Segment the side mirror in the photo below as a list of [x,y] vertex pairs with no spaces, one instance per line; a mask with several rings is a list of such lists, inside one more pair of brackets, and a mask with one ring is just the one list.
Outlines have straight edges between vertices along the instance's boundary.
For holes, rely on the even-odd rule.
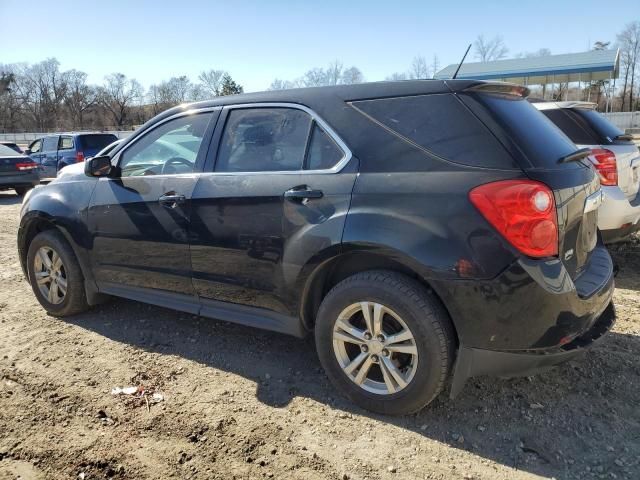
[[92,177],[104,177],[108,176],[112,173],[113,169],[111,162],[111,158],[108,156],[98,156],[88,159],[85,163],[85,175]]

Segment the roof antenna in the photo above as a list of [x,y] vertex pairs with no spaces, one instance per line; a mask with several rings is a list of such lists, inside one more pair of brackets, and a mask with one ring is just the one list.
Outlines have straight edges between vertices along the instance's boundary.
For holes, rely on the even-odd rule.
[[455,72],[453,76],[452,75],[452,79],[456,79],[457,76],[462,65],[465,60],[467,55],[469,52],[471,48],[472,44],[469,44],[469,45],[464,55]]

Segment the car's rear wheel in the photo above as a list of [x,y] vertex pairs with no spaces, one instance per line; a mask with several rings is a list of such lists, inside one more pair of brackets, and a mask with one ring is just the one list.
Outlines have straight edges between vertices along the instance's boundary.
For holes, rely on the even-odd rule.
[[67,316],[76,314],[88,309],[84,285],[84,278],[78,262],[72,249],[61,233],[55,230],[47,230],[36,235],[29,246],[27,258],[27,265],[30,282],[37,299],[47,312],[55,316]]
[[434,294],[415,281],[401,274],[385,271],[372,271],[357,274],[342,281],[329,292],[321,304],[316,320],[316,343],[320,360],[333,384],[357,404],[366,409],[385,414],[407,414],[421,409],[433,400],[441,391],[449,373],[454,353],[454,336],[449,318]]

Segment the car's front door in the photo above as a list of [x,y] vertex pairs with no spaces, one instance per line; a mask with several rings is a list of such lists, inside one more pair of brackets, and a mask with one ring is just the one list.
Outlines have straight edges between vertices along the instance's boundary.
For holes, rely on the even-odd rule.
[[[320,125],[312,112],[292,106],[276,106],[228,107],[223,113],[213,143],[220,146],[212,152],[194,193],[191,227],[191,244],[194,285],[203,305],[203,311],[221,301],[268,309],[285,315],[294,315],[296,282],[303,266],[318,252],[340,243],[357,169],[343,168],[351,159],[348,150],[337,145]],[[314,171],[305,168],[313,163]]]
[[43,140],[42,155],[42,160],[41,164],[43,168],[45,178],[55,178],[57,175],[57,165],[58,161],[57,157],[59,136],[57,135],[46,136]]
[[28,156],[36,163],[40,165],[40,176],[44,178],[44,167],[42,166],[42,162],[44,154],[43,155],[42,149],[43,139],[37,139],[30,144],[27,150],[28,152]]
[[204,161],[205,149],[220,110],[209,110],[192,113],[186,112],[159,123],[119,152],[113,160],[117,165],[114,177],[99,179],[90,204],[88,222],[92,239],[90,254],[93,273],[100,290],[132,298],[144,298],[154,294],[153,303],[161,303],[191,311],[197,310],[191,278],[188,230],[192,194]]

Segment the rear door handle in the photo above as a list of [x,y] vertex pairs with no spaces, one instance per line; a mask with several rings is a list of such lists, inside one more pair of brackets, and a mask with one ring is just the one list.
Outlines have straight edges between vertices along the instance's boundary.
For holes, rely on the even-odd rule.
[[163,205],[174,207],[179,204],[185,203],[186,199],[185,195],[177,194],[173,192],[169,192],[159,197],[158,201]]
[[307,188],[294,188],[284,192],[284,198],[294,200],[315,199],[322,198],[324,193],[320,190],[316,190]]

